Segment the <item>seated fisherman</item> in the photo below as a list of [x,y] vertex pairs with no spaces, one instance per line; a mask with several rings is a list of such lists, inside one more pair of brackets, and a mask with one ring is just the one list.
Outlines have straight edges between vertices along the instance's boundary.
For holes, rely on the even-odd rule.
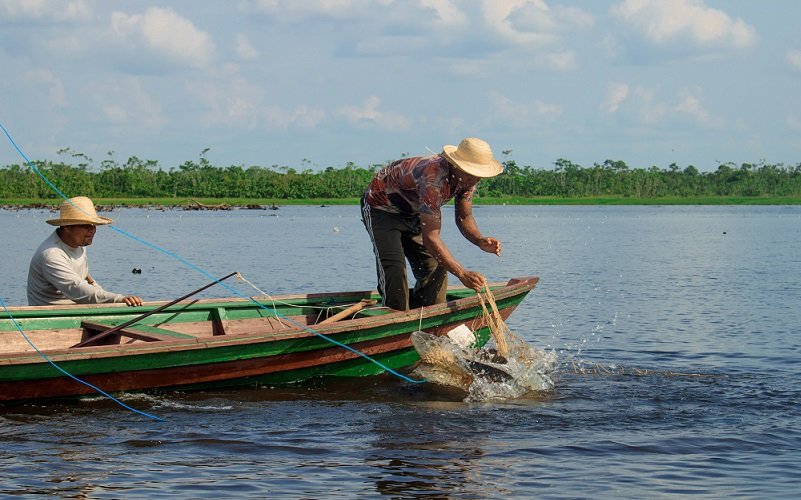
[[58,227],[37,249],[30,263],[27,284],[28,305],[46,305],[112,303],[117,302],[132,306],[143,305],[140,297],[132,295],[127,296],[106,291],[90,276],[85,246],[91,245],[97,226],[112,223],[111,219],[97,215],[93,202],[89,198],[81,196],[65,200],[60,207],[60,218],[48,220],[48,224]]

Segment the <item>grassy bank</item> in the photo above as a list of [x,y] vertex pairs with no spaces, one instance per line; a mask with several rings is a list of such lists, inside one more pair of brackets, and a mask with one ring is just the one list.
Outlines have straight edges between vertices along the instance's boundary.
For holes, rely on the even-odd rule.
[[[801,196],[781,197],[733,197],[723,196],[701,197],[675,197],[637,198],[617,196],[604,196],[600,197],[563,198],[559,197],[477,197],[473,203],[479,205],[796,205],[801,204]],[[360,201],[356,198],[267,199],[249,198],[194,198],[190,199],[168,198],[97,198],[93,200],[97,205],[107,207],[153,207],[210,209],[239,208],[268,208],[273,206],[300,205],[356,205]],[[61,199],[0,199],[0,207],[7,209],[20,208],[56,208],[60,203]]]
[[495,205],[499,204],[516,205],[796,205],[801,204],[801,196],[773,197],[767,196],[759,197],[725,196],[684,197],[673,196],[669,197],[641,198],[618,196],[601,196],[597,197],[541,197],[521,198],[517,197],[499,198],[477,198],[475,204]]

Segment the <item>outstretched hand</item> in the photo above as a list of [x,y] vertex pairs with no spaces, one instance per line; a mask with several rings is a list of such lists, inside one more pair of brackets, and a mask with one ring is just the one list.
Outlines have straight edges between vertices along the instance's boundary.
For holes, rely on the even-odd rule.
[[126,296],[123,298],[123,302],[128,306],[140,306],[142,305],[142,301],[140,297],[136,296]]
[[486,252],[495,254],[500,257],[501,253],[501,242],[494,238],[490,237],[486,237],[480,239],[478,243],[479,248]]
[[465,270],[463,274],[458,277],[465,286],[478,292],[480,292],[486,284],[486,279],[481,273],[473,271]]

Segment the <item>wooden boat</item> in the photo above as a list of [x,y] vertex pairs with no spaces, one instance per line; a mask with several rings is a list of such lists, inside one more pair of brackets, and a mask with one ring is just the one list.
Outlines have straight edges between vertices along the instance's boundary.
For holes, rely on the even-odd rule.
[[[375,291],[310,294],[270,297],[189,300],[176,303],[149,303],[137,308],[122,307],[118,304],[22,307],[0,310],[0,401],[10,401],[78,396],[94,393],[93,389],[73,379],[69,374],[107,392],[184,389],[188,390],[212,387],[295,383],[322,376],[356,377],[409,368],[419,359],[409,337],[415,329],[441,336],[464,324],[474,332],[481,346],[491,337],[477,294],[470,289],[449,288],[448,302],[403,312],[369,304],[379,298]],[[537,276],[489,284],[500,313],[506,319],[538,282]]]

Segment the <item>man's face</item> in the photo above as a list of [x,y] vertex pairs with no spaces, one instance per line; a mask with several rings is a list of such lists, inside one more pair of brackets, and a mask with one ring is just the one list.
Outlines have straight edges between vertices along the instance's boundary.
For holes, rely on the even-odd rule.
[[452,161],[448,157],[443,155],[443,156],[448,162],[451,168],[451,178],[455,179],[460,186],[467,188],[471,187],[479,182],[481,178],[469,174],[463,171]]
[[452,174],[458,181],[460,186],[467,187],[471,187],[479,182],[480,178],[466,173],[462,171],[457,168],[452,169]]
[[96,226],[93,224],[81,224],[77,225],[64,226],[61,228],[60,235],[61,239],[67,244],[72,247],[86,246],[91,245],[96,231]]

